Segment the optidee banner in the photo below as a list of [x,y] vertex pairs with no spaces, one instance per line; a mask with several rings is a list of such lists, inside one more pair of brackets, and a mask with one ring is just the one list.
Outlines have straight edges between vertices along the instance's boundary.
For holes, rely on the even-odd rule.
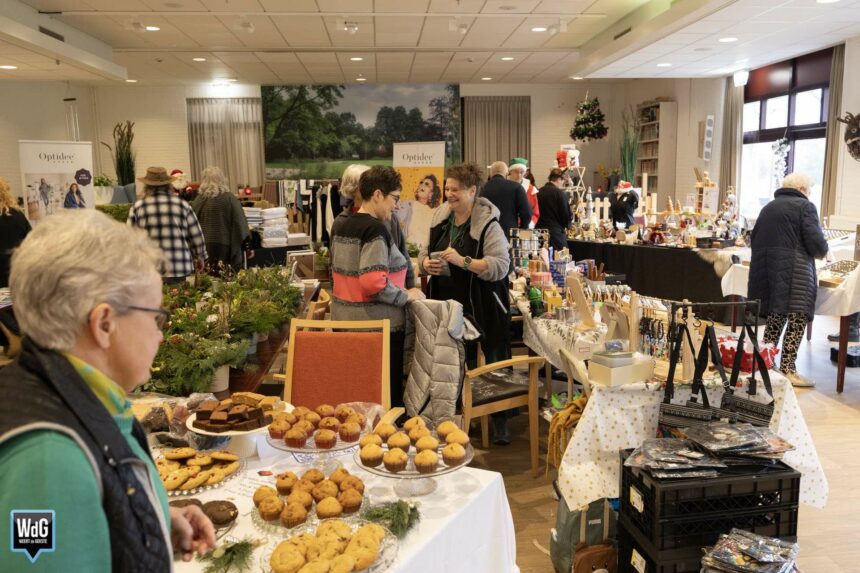
[[407,240],[419,245],[427,244],[434,210],[439,207],[444,199],[445,141],[439,142],[393,143],[393,167],[400,173],[402,180],[401,202],[396,213]]
[[19,158],[22,177],[22,187],[24,195],[24,211],[31,224],[35,224],[43,218],[64,208],[95,208],[95,195],[92,172],[93,159],[91,142],[56,141],[41,141],[19,140]]

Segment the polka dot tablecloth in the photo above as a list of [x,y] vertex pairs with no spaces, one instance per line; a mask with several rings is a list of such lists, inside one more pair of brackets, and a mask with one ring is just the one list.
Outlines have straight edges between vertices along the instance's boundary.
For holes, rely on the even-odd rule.
[[[660,404],[663,398],[663,384],[651,382],[626,385],[613,388],[595,385],[588,403],[565,452],[559,472],[559,486],[569,508],[580,508],[598,499],[619,497],[620,466],[619,449],[639,447],[643,440],[656,436]],[[771,429],[797,448],[785,455],[784,462],[802,474],[800,502],[820,508],[826,504],[828,493],[828,483],[793,389],[787,379],[778,373],[771,370],[770,374],[774,395],[774,414],[770,423]],[[712,404],[719,404],[723,393],[722,385],[712,380],[707,383],[707,392]],[[685,403],[690,395],[690,385],[676,385],[674,403]],[[763,402],[769,401],[763,385],[759,380],[757,395],[751,398]],[[740,396],[747,397],[745,388],[736,391]]]

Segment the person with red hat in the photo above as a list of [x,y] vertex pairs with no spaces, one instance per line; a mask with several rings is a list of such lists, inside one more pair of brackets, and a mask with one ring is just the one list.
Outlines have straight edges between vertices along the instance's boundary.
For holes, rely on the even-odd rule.
[[170,172],[170,176],[174,179],[171,184],[175,193],[181,198],[190,203],[196,198],[199,184],[189,183],[187,177],[183,171],[179,169],[175,169]]

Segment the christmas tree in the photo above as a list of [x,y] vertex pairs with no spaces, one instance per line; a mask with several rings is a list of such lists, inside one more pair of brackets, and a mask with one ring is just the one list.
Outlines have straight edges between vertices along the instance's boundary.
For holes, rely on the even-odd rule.
[[570,132],[571,138],[576,141],[586,142],[590,140],[598,140],[603,138],[607,135],[608,129],[604,123],[605,117],[599,106],[599,101],[597,97],[589,99],[586,94],[586,98],[577,106],[577,115],[575,119],[574,125]]

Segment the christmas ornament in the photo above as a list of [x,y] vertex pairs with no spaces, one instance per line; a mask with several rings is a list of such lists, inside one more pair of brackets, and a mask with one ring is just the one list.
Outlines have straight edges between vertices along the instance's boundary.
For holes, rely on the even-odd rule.
[[855,115],[846,111],[845,118],[837,118],[837,121],[847,124],[844,138],[850,154],[855,160],[860,161],[860,115]]
[[574,125],[570,132],[570,137],[574,140],[584,142],[591,140],[598,140],[603,138],[608,134],[608,129],[605,124],[605,116],[601,110],[598,98],[589,99],[586,93],[585,99],[577,107],[577,115],[575,119]]
[[787,138],[783,138],[772,143],[773,159],[773,176],[775,185],[773,189],[777,189],[781,187],[782,181],[786,174],[787,164],[787,157],[791,146]]

